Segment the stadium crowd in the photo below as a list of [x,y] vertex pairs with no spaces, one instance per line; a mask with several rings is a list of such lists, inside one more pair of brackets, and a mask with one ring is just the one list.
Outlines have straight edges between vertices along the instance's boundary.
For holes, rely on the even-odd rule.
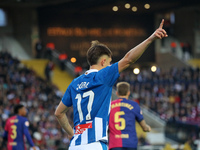
[[200,72],[199,68],[194,69],[190,67],[184,68],[178,68],[174,67],[169,71],[162,71],[159,67],[156,72],[151,72],[151,70],[143,69],[138,75],[134,75],[131,69],[121,73],[119,81],[128,81],[131,85],[132,96],[134,100],[138,101],[145,106],[159,114],[161,118],[166,120],[171,119],[178,121],[188,122],[196,124],[199,124],[200,118],[200,91],[197,89],[200,89]]
[[[13,106],[16,104],[21,103],[25,105],[28,110],[28,115],[27,117],[30,122],[30,132],[33,137],[34,143],[41,149],[45,150],[66,149],[66,146],[69,145],[69,140],[67,135],[61,128],[54,115],[55,109],[63,95],[63,93],[54,85],[52,83],[38,77],[34,71],[27,68],[17,59],[12,57],[8,52],[0,52],[0,125],[0,147],[2,144],[2,138],[6,119],[13,114]],[[187,68],[175,68],[165,72],[158,68],[156,72],[152,72],[147,69],[143,69],[138,75],[134,75],[131,70],[129,70],[122,72],[118,81],[126,81],[130,83],[131,87],[132,98],[152,110],[159,114],[161,118],[166,120],[170,119],[198,124],[200,120],[200,90],[200,72],[199,68],[195,69],[189,67]],[[71,119],[69,121],[73,127],[73,111],[71,108],[67,114]],[[142,139],[139,139],[139,145],[148,145],[148,143],[144,144]]]
[[[66,148],[67,145],[69,145],[69,140],[67,136],[63,131],[54,116],[55,108],[59,102],[62,96],[62,94],[55,85],[53,85],[49,82],[42,79],[37,76],[34,71],[27,68],[22,64],[21,64],[19,60],[12,57],[9,53],[5,52],[0,52],[0,117],[0,148],[3,143],[3,137],[2,139],[6,119],[13,114],[13,109],[15,104],[21,103],[26,107],[28,111],[28,115],[27,117],[30,122],[29,130],[32,136],[34,142],[40,149],[45,150],[52,150]],[[72,120],[73,115],[71,109],[68,113]],[[3,149],[5,149],[5,145]]]

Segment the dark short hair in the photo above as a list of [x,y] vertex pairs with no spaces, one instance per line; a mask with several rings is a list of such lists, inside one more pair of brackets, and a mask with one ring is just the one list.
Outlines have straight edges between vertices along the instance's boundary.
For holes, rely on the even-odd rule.
[[14,114],[18,114],[19,110],[20,109],[24,107],[24,105],[20,104],[19,104],[15,106],[14,109]]
[[117,83],[117,91],[119,96],[123,96],[127,95],[128,91],[130,91],[130,84],[126,82],[121,82]]
[[105,45],[96,40],[97,41],[93,41],[90,43],[92,43],[90,48],[88,49],[87,54],[87,60],[90,66],[93,65],[97,64],[97,62],[102,55],[106,55],[110,57],[112,56],[112,53],[110,49]]

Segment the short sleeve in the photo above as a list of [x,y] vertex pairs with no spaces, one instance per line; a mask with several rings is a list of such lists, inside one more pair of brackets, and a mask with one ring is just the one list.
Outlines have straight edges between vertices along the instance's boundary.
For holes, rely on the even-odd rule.
[[69,85],[62,99],[62,103],[68,107],[72,106],[72,101],[70,91],[71,86]]
[[136,104],[135,107],[135,109],[133,109],[135,112],[135,116],[137,121],[140,122],[144,119],[142,114],[142,110],[140,108],[138,104]]
[[120,75],[118,69],[118,63],[119,62],[115,63],[112,65],[100,70],[97,74],[98,78],[100,78],[103,83],[109,86],[113,86],[118,78],[119,78]]
[[28,128],[30,124],[28,120],[26,119],[25,118],[24,124],[24,128]]

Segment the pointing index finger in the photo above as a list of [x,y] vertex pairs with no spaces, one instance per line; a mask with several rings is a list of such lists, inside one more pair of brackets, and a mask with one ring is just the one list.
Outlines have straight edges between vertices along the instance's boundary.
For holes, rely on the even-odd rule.
[[159,28],[163,28],[164,23],[164,19],[163,18],[160,24]]

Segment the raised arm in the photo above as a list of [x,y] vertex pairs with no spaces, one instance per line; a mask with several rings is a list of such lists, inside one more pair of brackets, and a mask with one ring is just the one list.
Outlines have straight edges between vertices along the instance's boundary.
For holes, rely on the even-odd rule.
[[125,69],[130,66],[130,64],[135,62],[143,53],[148,47],[155,39],[161,39],[168,36],[165,30],[163,29],[164,19],[163,19],[160,24],[159,28],[149,37],[144,41],[135,47],[133,48],[128,52],[126,54],[119,62],[118,65],[119,72],[121,72]]
[[69,123],[68,119],[67,118],[66,113],[69,107],[65,106],[62,102],[63,101],[61,101],[57,108],[55,112],[55,115],[58,121],[61,126],[68,134],[71,139],[73,135],[74,135],[73,130],[70,124]]

